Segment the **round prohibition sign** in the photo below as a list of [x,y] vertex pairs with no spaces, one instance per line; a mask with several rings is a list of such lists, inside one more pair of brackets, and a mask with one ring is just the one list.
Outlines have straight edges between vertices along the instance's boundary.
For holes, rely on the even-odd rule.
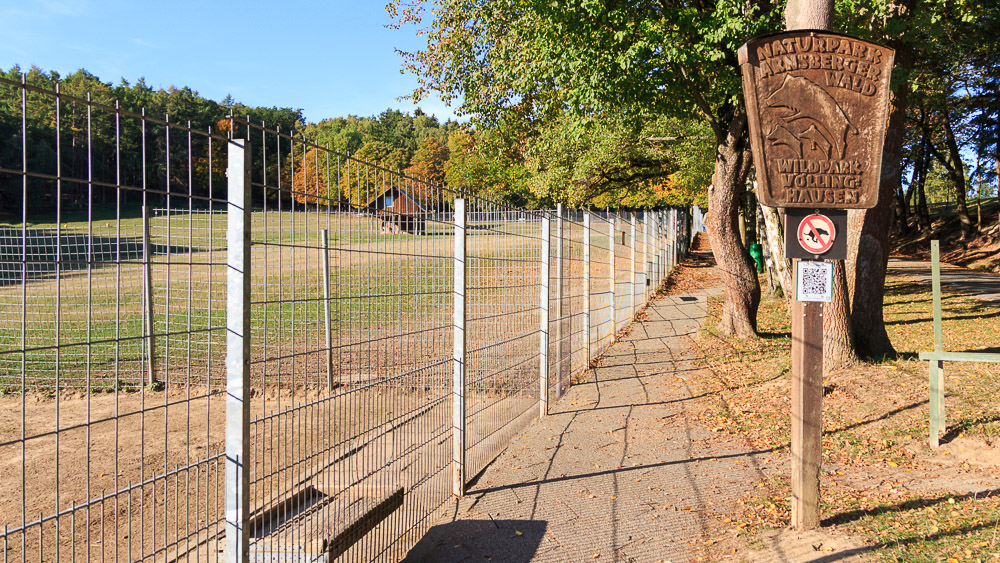
[[823,254],[831,249],[837,234],[833,221],[825,215],[817,214],[813,214],[806,217],[801,221],[797,231],[797,236],[800,246],[808,252],[815,254]]

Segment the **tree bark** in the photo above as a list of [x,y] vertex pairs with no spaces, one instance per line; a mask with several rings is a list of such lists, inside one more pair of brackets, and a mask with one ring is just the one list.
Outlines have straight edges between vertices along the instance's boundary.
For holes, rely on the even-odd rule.
[[[873,208],[849,213],[848,265],[847,274],[851,311],[851,328],[854,336],[855,350],[861,356],[872,358],[892,357],[896,353],[886,331],[883,315],[883,305],[886,273],[889,254],[889,241],[894,191],[901,172],[902,150],[905,137],[905,117],[909,91],[904,85],[893,92],[882,161],[878,204]],[[887,42],[896,50],[896,68],[906,72],[912,67],[912,53],[909,45],[897,37]],[[915,0],[900,0],[890,3],[890,17],[905,23],[911,21]]]
[[776,274],[776,281],[780,286],[784,296],[789,300],[793,295],[793,288],[791,268],[791,264],[785,256],[785,243],[782,219],[780,214],[776,208],[759,205],[767,242],[770,248],[770,255],[769,268],[773,268]]
[[834,3],[833,0],[812,0],[808,2],[800,1],[791,1],[787,3],[785,13],[786,30],[807,29],[830,29]]
[[750,255],[740,243],[740,236],[738,232],[738,217],[750,164],[749,153],[744,150],[746,123],[745,108],[736,109],[727,129],[718,141],[716,151],[715,172],[709,191],[708,236],[724,284],[725,298],[719,330],[724,335],[745,338],[756,336],[756,317],[760,301],[759,281]]
[[772,248],[768,240],[767,232],[762,208],[759,203],[755,206],[757,229],[757,238],[762,247],[762,251],[768,283],[767,294],[771,296],[785,295],[780,282],[774,260]]
[[824,335],[823,352],[823,361],[824,373],[828,373],[854,365],[858,363],[854,340],[851,327],[851,315],[847,289],[846,267],[844,260],[835,260],[833,264],[833,276],[832,301],[824,304],[823,311],[823,331]]

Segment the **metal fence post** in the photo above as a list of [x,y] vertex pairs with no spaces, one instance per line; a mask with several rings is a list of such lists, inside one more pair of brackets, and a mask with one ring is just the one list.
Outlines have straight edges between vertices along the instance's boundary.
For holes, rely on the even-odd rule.
[[466,450],[465,445],[466,407],[465,403],[466,387],[465,371],[466,365],[466,240],[466,198],[455,198],[454,204],[455,210],[454,216],[455,228],[454,257],[453,361],[454,368],[453,375],[454,396],[453,429],[453,490],[455,495],[460,497],[464,495],[464,488],[466,481]]
[[249,393],[250,379],[251,229],[250,198],[251,190],[250,141],[234,139],[228,145],[227,304],[227,341],[226,364],[227,380],[225,436],[226,452],[225,479],[225,563],[246,563],[249,559],[249,541],[247,525],[249,520],[249,492],[250,412]]
[[637,217],[636,212],[632,211],[630,219],[630,234],[631,238],[630,245],[630,266],[631,278],[630,287],[631,285],[630,299],[631,311],[630,318],[634,321],[638,306],[636,295],[638,290],[638,276],[636,267],[637,257],[637,246],[636,237]]
[[540,277],[540,335],[539,362],[540,408],[539,417],[547,416],[548,401],[549,341],[549,290],[551,239],[551,226],[549,216],[545,215],[542,219],[542,239]]
[[591,216],[589,210],[584,210],[583,214],[584,234],[583,252],[584,266],[584,279],[583,296],[585,335],[585,340],[586,362],[588,366],[592,358],[591,351],[591,251]]
[[151,244],[149,207],[143,204],[142,212],[143,285],[143,304],[146,353],[147,385],[153,385],[157,380],[155,372],[154,307],[152,265],[153,250]]
[[331,305],[331,283],[329,234],[327,229],[322,229],[320,233],[320,241],[322,252],[322,262],[323,266],[322,273],[322,283],[324,295],[324,310],[326,355],[328,387],[328,391],[332,391],[334,384],[333,377],[333,353],[332,330]]
[[563,321],[564,310],[563,305],[564,276],[563,261],[564,229],[563,215],[564,211],[563,203],[558,203],[556,213],[556,292],[556,348],[557,352],[556,365],[556,386],[555,390],[557,399],[562,396],[562,381],[565,368],[565,357]]

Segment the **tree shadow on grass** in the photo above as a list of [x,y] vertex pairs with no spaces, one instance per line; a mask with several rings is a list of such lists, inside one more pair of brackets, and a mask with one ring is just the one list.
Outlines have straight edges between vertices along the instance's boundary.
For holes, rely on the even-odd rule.
[[984,415],[982,416],[963,419],[953,424],[948,426],[946,433],[939,438],[939,443],[944,444],[949,443],[964,433],[977,426],[983,426],[1000,421],[1000,415]]
[[[941,321],[970,320],[983,320],[1000,316],[1000,310],[987,314],[956,315],[952,316],[943,316]],[[885,322],[886,326],[895,325],[908,325],[932,322],[932,317],[930,316],[923,318],[909,319]]]
[[[875,516],[892,512],[901,512],[911,510],[918,510],[948,502],[949,499],[953,499],[957,502],[973,498],[984,498],[1000,494],[1000,489],[990,489],[990,490],[954,495],[947,494],[931,498],[922,498],[910,499],[899,503],[879,506],[867,509],[858,509],[840,513],[822,520],[821,525],[826,526],[840,525],[859,520],[868,516]],[[936,535],[942,537],[949,535],[942,533]],[[969,531],[977,528],[970,526]],[[962,529],[961,533],[967,531]]]
[[[833,554],[810,560],[810,563],[831,563],[851,558],[855,556],[873,552],[890,547],[900,547],[919,542],[933,542],[947,538],[965,535],[980,530],[994,528],[995,524],[991,522],[965,526],[944,532],[944,531],[933,534],[916,536],[884,542],[846,550]],[[825,520],[823,525],[827,525]]]
[[901,413],[918,407],[927,404],[929,400],[923,400],[891,410],[875,418],[853,423],[837,429],[824,430],[823,435],[832,435],[838,433],[843,432],[884,420]]
[[766,340],[770,340],[791,339],[791,332],[758,332],[757,335],[760,338]]

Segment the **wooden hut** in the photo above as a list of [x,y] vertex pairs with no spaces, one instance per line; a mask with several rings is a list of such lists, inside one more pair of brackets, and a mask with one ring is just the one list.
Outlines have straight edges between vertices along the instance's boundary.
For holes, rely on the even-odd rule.
[[386,234],[426,234],[426,216],[430,211],[416,199],[398,186],[390,186],[372,198],[366,206],[382,223],[382,232]]

